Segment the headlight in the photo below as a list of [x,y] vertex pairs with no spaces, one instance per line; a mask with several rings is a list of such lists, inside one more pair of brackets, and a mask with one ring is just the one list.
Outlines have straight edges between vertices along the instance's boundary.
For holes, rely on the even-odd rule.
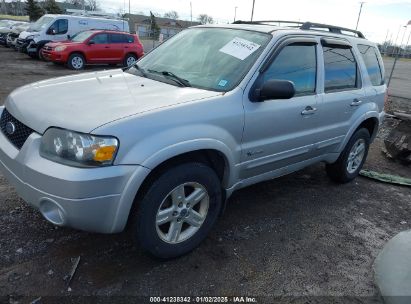
[[40,148],[40,155],[45,158],[61,163],[72,166],[83,167],[94,167],[111,165],[113,162],[117,152],[119,144],[118,140],[113,137],[107,137],[97,136],[56,128],[49,128],[42,137],[42,140]]
[[57,48],[56,46],[54,50],[57,52],[64,51],[66,48],[66,46],[57,46]]

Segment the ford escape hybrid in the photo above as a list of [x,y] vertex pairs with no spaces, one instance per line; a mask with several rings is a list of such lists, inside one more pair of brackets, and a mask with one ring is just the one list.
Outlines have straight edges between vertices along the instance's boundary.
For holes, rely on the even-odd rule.
[[10,94],[1,109],[0,156],[1,170],[23,199],[38,210],[48,221],[56,225],[103,233],[117,233],[129,226],[139,244],[150,253],[161,258],[175,257],[191,251],[205,238],[224,208],[225,201],[235,190],[292,172],[318,162],[325,162],[328,175],[336,182],[347,183],[357,176],[366,158],[369,147],[384,116],[385,85],[383,64],[378,49],[359,32],[323,24],[303,23],[288,27],[275,26],[273,22],[239,22],[231,25],[199,26],[185,30],[156,48],[129,68],[88,73],[42,81],[21,87]]

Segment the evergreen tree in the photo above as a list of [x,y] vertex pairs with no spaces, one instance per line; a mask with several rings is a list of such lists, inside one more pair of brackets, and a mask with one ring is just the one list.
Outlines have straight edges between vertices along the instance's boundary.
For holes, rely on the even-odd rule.
[[160,32],[160,28],[157,23],[156,20],[156,18],[152,12],[150,10],[151,27],[151,33],[153,37],[153,39],[157,40],[159,37]]
[[57,4],[55,0],[46,0],[44,3],[44,9],[45,9],[47,13],[52,14],[60,14],[63,12]]
[[27,0],[26,6],[25,7],[25,11],[29,17],[29,18],[31,22],[35,21],[41,17],[44,13],[42,9],[35,0]]

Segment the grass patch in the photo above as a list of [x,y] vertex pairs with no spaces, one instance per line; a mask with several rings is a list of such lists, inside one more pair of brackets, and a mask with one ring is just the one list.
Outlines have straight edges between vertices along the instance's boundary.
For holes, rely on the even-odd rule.
[[6,15],[0,14],[0,20],[4,19],[8,20],[25,21],[29,21],[29,16],[22,16]]

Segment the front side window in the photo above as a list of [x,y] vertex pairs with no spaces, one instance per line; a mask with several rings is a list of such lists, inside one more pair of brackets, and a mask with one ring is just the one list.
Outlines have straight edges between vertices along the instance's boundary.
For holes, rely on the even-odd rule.
[[[253,31],[219,28],[191,28],[183,31],[171,39],[166,41],[142,58],[138,63],[139,67],[145,70],[148,78],[151,74],[160,75],[169,72],[188,81],[191,86],[210,90],[223,92],[230,91],[239,84],[266,46],[272,37],[270,34]],[[133,68],[128,71],[135,73]]]
[[268,68],[264,74],[263,79],[264,82],[271,79],[284,80],[289,80],[293,82],[295,87],[296,95],[301,95],[314,94],[316,87],[316,45],[302,45],[295,44],[284,47]]
[[326,92],[342,90],[347,90],[356,88],[358,83],[357,78],[357,64],[353,54],[351,48],[343,47],[333,47],[323,46],[324,61],[325,75],[325,80],[324,87]]
[[94,36],[90,41],[90,42],[94,42],[96,44],[107,44],[108,42],[108,35],[106,34],[98,34]]
[[61,19],[57,20],[51,25],[49,29],[49,33],[53,33],[57,35],[60,34],[66,34],[68,30],[68,20],[66,19]]
[[377,55],[376,50],[373,46],[365,45],[358,45],[358,48],[364,61],[370,80],[372,84],[372,85],[377,86],[384,84],[384,81],[379,61]]

